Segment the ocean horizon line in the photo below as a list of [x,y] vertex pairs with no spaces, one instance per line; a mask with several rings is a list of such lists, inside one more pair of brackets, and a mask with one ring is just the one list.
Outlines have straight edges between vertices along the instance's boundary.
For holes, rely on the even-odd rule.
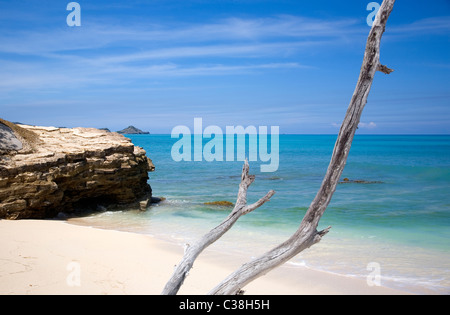
[[[450,136],[450,133],[446,134],[355,134],[355,136]],[[279,136],[283,135],[304,136],[337,136],[338,134],[339,133],[334,134],[326,133],[310,133],[312,134],[306,133],[280,133]],[[148,134],[124,134],[127,135],[139,136],[158,135],[164,135],[171,136],[171,134],[169,133],[161,133],[151,132]],[[228,133],[223,133],[223,135],[236,135],[236,133],[226,134]],[[203,135],[201,134],[196,134],[192,133],[191,135]],[[267,134],[270,135],[270,133]]]

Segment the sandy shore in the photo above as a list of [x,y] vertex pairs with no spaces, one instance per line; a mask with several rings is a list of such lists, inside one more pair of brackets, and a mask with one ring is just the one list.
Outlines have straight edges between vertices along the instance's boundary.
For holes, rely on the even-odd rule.
[[[145,235],[98,229],[73,225],[63,221],[40,221],[34,220],[12,221],[0,220],[0,294],[124,294],[159,294],[172,273],[174,265],[180,261],[183,253],[182,248]],[[402,292],[382,287],[369,287],[365,281],[286,265],[251,283],[246,289],[246,294],[255,295],[350,294],[404,294]],[[205,252],[196,262],[193,269],[181,290],[180,294],[204,295],[236,268],[245,262],[234,257],[220,256],[211,252]]]

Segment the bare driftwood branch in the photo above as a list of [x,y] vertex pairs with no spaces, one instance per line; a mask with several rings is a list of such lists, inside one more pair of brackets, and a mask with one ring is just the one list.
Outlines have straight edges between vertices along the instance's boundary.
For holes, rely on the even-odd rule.
[[247,284],[289,260],[304,250],[317,243],[329,232],[330,227],[321,231],[317,231],[318,223],[331,200],[346,163],[350,148],[372,85],[375,74],[378,70],[388,74],[393,71],[380,64],[379,58],[380,54],[380,42],[389,16],[396,0],[384,0],[381,6],[371,30],[368,38],[363,62],[358,82],[339,133],[328,169],[321,186],[315,198],[312,202],[298,230],[285,242],[258,258],[244,265],[229,276],[220,284],[209,293],[212,294],[240,294]]
[[176,268],[171,278],[167,283],[161,295],[174,295],[178,292],[195,261],[202,251],[221,237],[231,228],[240,217],[251,212],[270,200],[270,199],[275,193],[275,191],[271,190],[262,198],[256,202],[250,205],[247,205],[247,191],[249,187],[255,180],[255,175],[249,175],[249,166],[248,161],[245,161],[243,168],[237,199],[234,209],[226,219],[222,223],[205,235],[195,244],[187,247],[181,262]]

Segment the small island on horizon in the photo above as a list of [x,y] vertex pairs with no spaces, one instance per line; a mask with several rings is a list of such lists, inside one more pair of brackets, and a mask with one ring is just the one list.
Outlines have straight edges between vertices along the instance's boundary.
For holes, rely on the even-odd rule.
[[150,134],[150,132],[144,131],[141,130],[133,126],[130,126],[120,131],[117,131],[117,133],[122,134]]

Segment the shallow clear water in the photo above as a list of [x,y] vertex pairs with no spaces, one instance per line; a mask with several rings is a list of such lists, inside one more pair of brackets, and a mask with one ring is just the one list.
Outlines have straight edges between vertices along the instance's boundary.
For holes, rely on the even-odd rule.
[[[332,226],[330,233],[319,243],[292,260],[291,264],[352,276],[365,278],[369,275],[368,264],[375,262],[380,266],[382,284],[416,293],[450,294],[450,136],[356,136],[343,176],[353,180],[363,180],[370,183],[350,183],[340,184],[320,224],[321,228]],[[153,206],[146,212],[127,211],[96,214],[84,219],[89,225],[149,234],[182,244],[192,242],[218,224],[229,214],[230,208],[206,206],[205,202],[224,200],[235,202],[243,163],[239,161],[231,162],[174,162],[171,156],[171,149],[176,140],[167,135],[132,135],[131,138],[135,144],[144,148],[155,164],[157,170],[149,175],[154,195],[168,198],[164,202]],[[257,177],[249,192],[249,202],[254,202],[273,188],[276,192],[272,201],[248,215],[241,218],[232,230],[216,243],[211,248],[256,256],[285,240],[296,230],[321,183],[330,159],[336,136],[320,135],[280,135],[280,167],[275,173],[260,173],[260,162],[250,162],[250,171]]]

